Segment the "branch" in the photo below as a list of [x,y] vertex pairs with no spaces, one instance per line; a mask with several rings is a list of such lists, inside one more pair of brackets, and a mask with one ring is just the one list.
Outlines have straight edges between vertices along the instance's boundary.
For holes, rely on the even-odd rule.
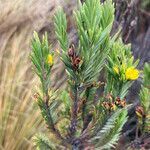
[[76,84],[75,86],[74,97],[73,101],[74,99],[73,107],[72,116],[70,129],[70,133],[73,137],[76,131],[77,124],[77,120],[78,106],[78,89]]

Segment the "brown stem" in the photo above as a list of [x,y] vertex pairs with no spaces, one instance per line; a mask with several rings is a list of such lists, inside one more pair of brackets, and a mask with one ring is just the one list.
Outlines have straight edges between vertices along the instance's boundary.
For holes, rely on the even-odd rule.
[[66,146],[67,144],[66,139],[64,139],[60,133],[55,127],[52,117],[52,116],[49,110],[49,99],[48,88],[46,84],[47,77],[44,66],[44,62],[42,65],[43,82],[42,82],[44,97],[43,96],[46,107],[46,110],[50,118],[50,124],[47,124],[50,126],[48,128],[53,131],[53,134],[58,138],[61,140],[62,140],[62,145]]
[[139,122],[137,125],[136,131],[135,135],[136,133],[135,138],[136,139],[138,139],[139,125]]
[[76,131],[77,124],[77,120],[78,106],[78,89],[76,85],[75,84],[74,98],[73,109],[72,114],[72,118],[70,128],[70,133],[73,137]]
[[48,128],[49,128],[58,139],[62,140],[62,145],[66,146],[67,144],[67,143],[66,139],[63,138],[59,131],[59,130],[56,129],[54,123],[50,112],[49,109],[48,103],[49,99],[49,95],[46,95],[45,99],[46,97],[45,102],[46,106],[46,110],[49,115],[50,119],[50,123]]
[[87,99],[86,98],[83,104],[82,110],[82,114],[83,126],[82,133],[85,129],[85,125],[86,127],[85,122],[85,112],[87,103]]
[[90,87],[89,86],[86,90],[86,97],[85,101],[83,105],[82,112],[83,126],[82,132],[86,129],[90,121],[89,122],[89,118],[91,118],[91,116],[88,116],[91,114],[86,115],[88,114],[84,114],[86,113],[87,101],[88,100]]

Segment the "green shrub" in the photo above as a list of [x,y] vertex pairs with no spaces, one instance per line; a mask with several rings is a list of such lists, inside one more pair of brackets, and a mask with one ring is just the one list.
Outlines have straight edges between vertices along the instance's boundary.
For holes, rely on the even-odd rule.
[[[120,135],[123,126],[127,120],[127,107],[125,99],[129,88],[135,80],[139,77],[140,73],[136,68],[138,61],[134,61],[129,46],[125,46],[120,40],[116,40],[115,36],[111,39],[110,34],[114,17],[114,7],[111,0],[107,0],[101,5],[98,0],[86,0],[84,4],[79,3],[79,9],[73,12],[78,35],[78,45],[73,45],[69,46],[69,40],[67,34],[67,22],[66,17],[62,9],[59,10],[54,17],[56,34],[61,48],[59,55],[65,67],[68,79],[68,88],[65,90],[54,90],[51,86],[51,68],[55,65],[54,54],[48,42],[46,33],[41,41],[36,32],[32,41],[32,47],[31,60],[34,65],[34,69],[41,82],[41,86],[36,98],[38,106],[50,132],[53,133],[54,137],[47,137],[44,135],[38,135],[34,138],[37,149],[71,149],[75,150],[82,149],[108,149],[116,145]],[[99,74],[103,69],[107,79],[105,83],[98,81]],[[104,86],[103,96],[98,97],[96,93],[99,88],[103,88],[103,84]]]

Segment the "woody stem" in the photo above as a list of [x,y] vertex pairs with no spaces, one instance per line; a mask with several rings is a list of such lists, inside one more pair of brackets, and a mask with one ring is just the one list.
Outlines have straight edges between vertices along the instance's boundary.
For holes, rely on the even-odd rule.
[[71,135],[74,135],[76,131],[77,123],[77,117],[78,103],[78,90],[77,85],[75,85],[74,90],[74,99],[73,108],[72,115],[71,126],[70,127]]

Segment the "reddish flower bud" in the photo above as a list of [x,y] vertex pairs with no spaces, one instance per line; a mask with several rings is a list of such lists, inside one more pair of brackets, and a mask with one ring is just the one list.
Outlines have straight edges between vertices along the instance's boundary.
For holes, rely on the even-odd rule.
[[73,44],[72,44],[68,51],[68,56],[73,58],[74,56],[75,58],[75,48]]
[[116,110],[117,107],[116,107],[115,103],[111,102],[103,102],[102,105],[104,108],[110,111],[112,111]]
[[77,70],[80,62],[81,62],[81,60],[78,56],[74,56],[76,57],[72,59],[72,64],[75,70]]
[[144,111],[142,106],[137,106],[136,109],[136,115],[141,118],[144,116]]
[[69,48],[68,53],[69,58],[70,57],[74,57],[74,53],[75,55],[74,50],[71,46],[71,48]]
[[76,57],[75,61],[75,65],[78,66],[81,60],[79,57]]
[[117,97],[115,103],[117,106],[122,108],[126,106],[126,102],[124,98],[122,101],[119,97]]
[[114,110],[112,111],[116,110],[117,107],[116,107],[115,103],[110,103],[110,110]]

